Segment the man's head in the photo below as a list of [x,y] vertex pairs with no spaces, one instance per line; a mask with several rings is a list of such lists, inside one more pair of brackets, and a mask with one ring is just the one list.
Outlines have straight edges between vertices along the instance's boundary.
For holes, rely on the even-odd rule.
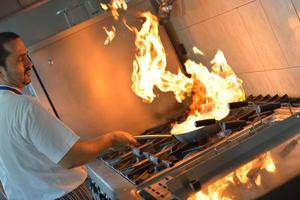
[[11,32],[2,32],[0,35],[0,84],[4,84],[16,87],[23,90],[23,87],[31,82],[31,72],[32,64],[28,56],[28,51],[20,37],[16,34]]

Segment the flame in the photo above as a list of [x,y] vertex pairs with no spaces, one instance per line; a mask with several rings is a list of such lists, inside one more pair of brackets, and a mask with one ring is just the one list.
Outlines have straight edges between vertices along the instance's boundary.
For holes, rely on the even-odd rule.
[[[100,3],[100,7],[104,10],[107,11],[109,8],[111,11],[112,15],[116,21],[117,20],[119,19],[119,14],[118,10],[120,9],[127,10],[127,5],[125,0],[111,0],[109,4],[106,4]],[[112,26],[112,30],[108,31],[106,27],[103,27],[107,35],[106,42],[105,40],[104,45],[106,45],[111,42],[114,38],[116,34],[116,30],[114,26]]]
[[225,192],[229,187],[229,185],[240,185],[245,187],[250,190],[253,186],[258,187],[262,185],[262,178],[261,174],[259,174],[261,170],[265,170],[270,173],[276,172],[276,167],[271,157],[270,152],[261,155],[257,158],[251,161],[234,171],[230,173],[224,177],[211,184],[207,188],[207,195],[202,190],[193,195],[188,198],[188,200],[227,200],[232,198],[225,196]]
[[153,101],[156,96],[153,91],[155,85],[156,86],[163,92],[173,91],[176,99],[180,102],[184,97],[184,92],[187,92],[188,86],[189,84],[191,88],[193,82],[189,79],[179,70],[177,75],[173,74],[166,70],[167,61],[166,60],[166,54],[159,35],[158,26],[158,21],[157,17],[153,15],[149,12],[141,13],[141,17],[143,17],[146,19],[140,31],[136,29],[132,29],[136,34],[135,44],[137,50],[135,55],[135,59],[133,63],[133,67],[132,80],[133,82],[132,87],[133,91],[145,101],[149,103]]
[[109,8],[107,4],[100,3],[100,7],[104,10],[107,11]]
[[117,20],[119,19],[119,14],[118,10],[120,9],[127,10],[127,4],[125,0],[111,0],[109,4],[104,4],[100,3],[100,7],[104,10],[107,11],[109,8],[111,11],[112,15],[116,21]]
[[272,159],[271,158],[270,154],[268,151],[267,156],[265,160],[264,165],[267,171],[270,172],[274,172],[276,171],[276,167]]
[[106,45],[111,42],[114,38],[116,34],[116,30],[114,26],[112,26],[112,30],[109,30],[105,27],[102,28],[105,30],[105,31],[107,35],[106,42],[105,40],[104,45]]
[[196,54],[204,55],[204,53],[196,47],[193,47],[193,52]]
[[261,175],[258,175],[256,179],[255,180],[255,184],[258,186],[262,185],[261,184]]
[[252,169],[253,165],[253,164],[254,163],[250,162],[241,167],[237,170],[235,171],[235,175],[238,179],[239,183],[244,184],[246,184],[247,183],[249,178],[248,177],[247,175],[250,170]]
[[[214,118],[220,120],[229,114],[228,103],[245,100],[245,95],[242,86],[242,80],[238,79],[232,69],[227,63],[222,51],[219,50],[211,62],[213,64],[211,73],[203,64],[195,62],[191,60],[187,60],[185,64],[186,70],[191,76],[190,78],[184,75],[179,69],[177,74],[173,74],[166,70],[167,65],[166,54],[159,35],[158,26],[159,24],[157,18],[149,12],[143,12],[140,16],[146,19],[139,32],[137,29],[132,30],[136,33],[135,45],[137,50],[133,64],[132,83],[132,90],[146,102],[151,103],[156,96],[153,91],[155,86],[160,90],[164,92],[173,92],[177,101],[182,102],[188,96],[193,96],[189,116],[185,122],[181,124],[176,124],[171,131],[172,134],[179,134],[196,129],[194,122],[197,120]],[[204,54],[195,47],[193,49],[195,53],[202,55]]]

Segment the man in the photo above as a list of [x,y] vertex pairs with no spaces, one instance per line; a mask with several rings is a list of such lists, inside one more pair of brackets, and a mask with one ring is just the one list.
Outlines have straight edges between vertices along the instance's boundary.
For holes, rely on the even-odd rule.
[[136,144],[135,139],[128,133],[119,131],[108,133],[97,139],[89,141],[83,141],[59,120],[44,109],[33,97],[22,95],[22,91],[24,86],[30,83],[32,63],[28,57],[28,51],[23,42],[17,34],[9,32],[4,32],[0,34],[0,147],[0,179],[2,183],[8,199],[28,199],[32,200],[55,199],[91,199],[91,198],[84,183],[87,177],[87,173],[86,169],[83,165],[93,160],[104,150],[111,147],[117,148],[130,144]]

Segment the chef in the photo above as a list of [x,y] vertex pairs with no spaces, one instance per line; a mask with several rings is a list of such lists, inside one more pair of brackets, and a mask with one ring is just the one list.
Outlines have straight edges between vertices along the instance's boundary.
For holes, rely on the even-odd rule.
[[136,141],[129,133],[118,131],[111,132],[92,140],[86,141],[82,140],[72,130],[41,106],[39,102],[33,97],[22,94],[23,88],[31,82],[31,77],[32,63],[28,56],[28,51],[22,40],[17,34],[10,32],[2,32],[0,35],[0,144],[0,178],[5,192],[8,199],[42,200],[57,199],[81,199],[79,200],[92,199],[91,195],[86,186],[87,174],[87,170],[83,165],[93,160],[103,151],[111,147],[116,148],[122,147],[128,145],[135,145]]

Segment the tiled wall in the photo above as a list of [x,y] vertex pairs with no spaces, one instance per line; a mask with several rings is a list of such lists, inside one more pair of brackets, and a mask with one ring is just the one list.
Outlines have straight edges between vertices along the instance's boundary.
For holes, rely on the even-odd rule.
[[[237,74],[244,82],[244,86],[247,94],[287,94],[291,96],[300,96],[300,22],[299,18],[300,12],[300,0],[177,0],[172,14],[171,21],[178,35],[180,40],[185,46],[189,53],[189,57],[197,61],[200,61],[208,66],[210,61],[219,48],[224,52],[228,62],[233,68]],[[205,57],[194,56],[192,52],[192,46],[197,46],[205,53]]]

